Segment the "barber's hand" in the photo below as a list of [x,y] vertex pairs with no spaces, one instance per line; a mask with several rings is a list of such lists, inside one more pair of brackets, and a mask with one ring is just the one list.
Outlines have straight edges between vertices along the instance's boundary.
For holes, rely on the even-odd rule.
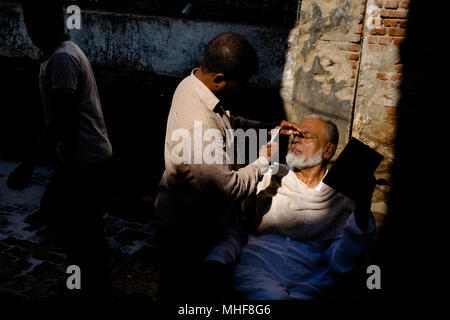
[[371,174],[369,178],[358,188],[358,192],[356,196],[355,203],[355,219],[356,223],[361,230],[364,231],[366,230],[371,212],[370,208],[373,194],[376,183],[375,177]]
[[285,121],[287,120],[283,120],[280,124],[280,134],[285,135],[300,134],[300,128],[296,123]]
[[30,179],[32,175],[34,170],[34,166],[25,162],[23,162],[9,174],[9,176],[7,180],[7,186],[12,189],[19,190],[25,188]]

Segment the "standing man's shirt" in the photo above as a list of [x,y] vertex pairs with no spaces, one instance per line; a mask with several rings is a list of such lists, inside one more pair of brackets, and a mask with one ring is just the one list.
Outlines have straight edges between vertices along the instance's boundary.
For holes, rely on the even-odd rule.
[[59,45],[48,59],[41,63],[39,81],[41,93],[44,105],[45,114],[47,125],[53,118],[56,108],[51,103],[51,93],[57,91],[65,91],[74,93],[77,100],[77,110],[66,110],[70,115],[66,130],[67,134],[57,137],[57,152],[63,164],[76,165],[81,165],[97,163],[107,159],[112,155],[112,149],[104,122],[103,114],[94,75],[89,62],[82,50],[72,41],[65,41]]
[[[168,120],[165,141],[165,169],[160,184],[158,196],[156,200],[155,209],[159,222],[166,226],[174,226],[186,229],[206,230],[213,234],[226,214],[233,211],[238,201],[255,191],[263,165],[258,161],[241,168],[235,165],[226,163],[225,159],[226,149],[226,130],[237,128],[245,129],[256,126],[257,122],[247,121],[240,117],[232,117],[228,111],[223,110],[219,100],[194,74],[195,70],[180,83],[174,94]],[[194,164],[195,152],[204,153],[212,140],[203,141],[202,136],[198,136],[199,127],[204,135],[210,128],[220,133],[222,140],[214,140],[218,148],[223,152],[215,155],[217,159],[224,159],[223,163],[217,163],[207,164],[202,157],[201,162]],[[191,156],[190,160],[177,164],[173,160],[173,154],[180,158],[186,150],[177,150],[180,140],[175,138],[180,129],[185,131],[191,138],[189,143]]]

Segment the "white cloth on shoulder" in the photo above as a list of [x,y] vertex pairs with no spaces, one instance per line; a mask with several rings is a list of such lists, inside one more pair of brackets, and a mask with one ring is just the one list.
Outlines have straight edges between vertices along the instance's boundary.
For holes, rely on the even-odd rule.
[[268,172],[259,184],[257,190],[256,209],[263,218],[257,229],[258,233],[263,234],[270,233],[284,236],[301,241],[315,241],[332,239],[339,235],[347,220],[354,210],[355,206],[353,201],[325,184],[322,185],[319,191],[309,187],[298,178],[293,171],[280,166],[275,178]]

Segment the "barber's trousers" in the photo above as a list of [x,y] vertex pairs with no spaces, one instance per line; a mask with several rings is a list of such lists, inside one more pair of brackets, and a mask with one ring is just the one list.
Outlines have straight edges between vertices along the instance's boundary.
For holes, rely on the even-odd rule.
[[157,235],[160,254],[160,276],[158,286],[158,299],[162,301],[182,302],[203,300],[207,299],[209,294],[206,290],[204,260],[208,252],[212,245],[210,237],[206,236],[204,232],[198,232],[188,231],[181,229],[170,229],[160,228]]
[[66,252],[68,257],[67,265],[76,265],[80,267],[81,281],[81,289],[68,292],[69,296],[73,295],[89,301],[104,301],[110,299],[111,291],[107,254],[101,211],[101,202],[103,197],[104,183],[106,176],[106,162],[85,166],[63,166],[57,167],[54,173],[41,201],[41,212],[51,232],[55,235],[56,239]]

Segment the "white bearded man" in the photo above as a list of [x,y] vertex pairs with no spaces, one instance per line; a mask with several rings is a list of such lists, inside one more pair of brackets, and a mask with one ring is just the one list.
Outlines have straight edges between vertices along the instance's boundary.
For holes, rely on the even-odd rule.
[[305,118],[299,125],[300,135],[295,135],[285,160],[290,167],[281,166],[276,175],[266,174],[258,186],[255,198],[247,202],[246,215],[250,217],[245,229],[234,229],[229,232],[228,238],[209,253],[206,264],[215,270],[219,270],[233,266],[233,292],[238,298],[254,300],[285,300],[289,299],[312,300],[321,298],[328,289],[335,285],[337,274],[348,274],[361,269],[368,249],[374,240],[375,232],[374,218],[370,211],[370,204],[375,183],[374,178],[367,181],[367,185],[359,186],[359,193],[354,201],[321,182],[328,172],[327,165],[335,152],[339,137],[336,125],[327,118],[320,115],[312,115]]

